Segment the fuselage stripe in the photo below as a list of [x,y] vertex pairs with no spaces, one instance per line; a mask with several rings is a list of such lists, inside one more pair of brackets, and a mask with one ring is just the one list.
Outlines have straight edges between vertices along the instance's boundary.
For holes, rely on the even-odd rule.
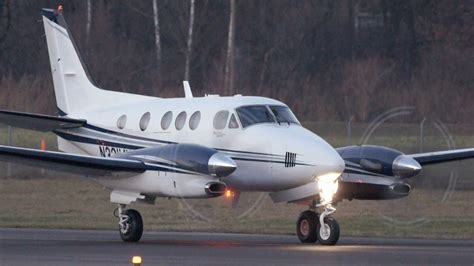
[[[115,141],[105,140],[103,138],[107,136],[97,136],[94,138],[87,136],[81,136],[76,134],[78,133],[73,134],[69,132],[55,130],[54,133],[60,137],[70,141],[89,144],[96,145],[101,145],[132,150],[144,148],[148,146],[142,146],[131,144],[120,143]],[[235,160],[247,161],[262,162],[284,164],[290,166],[290,161],[289,163],[290,158],[287,153],[285,161],[279,161],[278,158],[265,158],[265,156],[271,156],[283,158],[283,155],[277,155],[261,153],[257,153],[245,151],[240,151],[224,149],[215,149],[221,151],[226,154],[230,157]],[[119,136],[124,138],[128,138],[129,141],[136,140],[151,140],[153,139],[142,138],[120,133],[117,134],[116,132],[89,125],[87,128],[91,130],[95,130],[101,132],[105,134],[109,134]],[[298,165],[307,166],[311,166],[311,164],[299,163],[294,161],[293,156],[291,164],[293,166]],[[175,144],[174,142],[156,141],[155,143],[165,144],[163,143]],[[250,157],[251,155],[260,156],[264,156],[263,158]],[[234,154],[227,154],[229,153],[236,153]]]

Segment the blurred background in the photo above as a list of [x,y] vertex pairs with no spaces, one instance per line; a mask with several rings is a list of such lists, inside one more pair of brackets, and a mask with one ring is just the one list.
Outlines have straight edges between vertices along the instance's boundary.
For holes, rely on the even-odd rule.
[[[164,97],[183,97],[182,80],[189,80],[195,96],[210,94],[230,95],[239,94],[271,97],[287,103],[304,125],[337,147],[356,144],[377,144],[412,153],[467,147],[474,147],[474,41],[474,1],[443,0],[340,0],[287,1],[239,0],[75,0],[53,1],[0,0],[0,109],[57,114],[40,8],[63,5],[66,19],[97,86],[107,89]],[[441,238],[474,238],[474,181],[472,160],[426,167],[421,175],[411,180],[414,189],[408,198],[390,201],[356,201],[339,203],[335,216],[341,224],[343,235],[411,236]],[[109,192],[93,183],[62,174],[10,164],[0,164],[0,227],[96,228],[116,229],[116,221],[112,214],[114,206],[109,203]],[[294,233],[296,216],[306,207],[289,204],[273,205],[265,193],[244,193],[236,209],[228,208],[228,199],[194,200],[158,199],[155,206],[135,205],[143,214],[148,230],[185,230],[263,233]],[[0,126],[0,144],[57,150],[55,136]],[[373,126],[381,117],[386,119],[378,126]]]
[[366,122],[388,108],[403,105],[416,106],[419,111],[413,119],[421,120],[422,116],[433,116],[449,122],[473,123],[474,111],[472,107],[474,68],[474,2],[469,0],[345,0],[337,1],[325,0],[275,1],[253,0],[74,0],[54,1],[0,0],[0,103],[3,109],[13,109],[52,114],[56,112],[49,65],[40,8],[63,5],[66,19],[96,82],[102,88],[164,97],[183,96],[181,81],[188,78],[196,95],[212,94],[231,95],[236,94],[265,96],[282,100],[292,108],[300,120],[325,121],[345,121],[354,115],[355,121]]

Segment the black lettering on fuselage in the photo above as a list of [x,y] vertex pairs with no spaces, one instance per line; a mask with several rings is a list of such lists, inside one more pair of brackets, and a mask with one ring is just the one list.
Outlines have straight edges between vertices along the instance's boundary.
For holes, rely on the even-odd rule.
[[106,157],[105,150],[103,146],[99,146],[99,150],[101,158],[102,157]]
[[125,153],[129,151],[128,149],[113,147],[99,145],[99,152],[101,157],[110,157],[116,154],[123,153]]

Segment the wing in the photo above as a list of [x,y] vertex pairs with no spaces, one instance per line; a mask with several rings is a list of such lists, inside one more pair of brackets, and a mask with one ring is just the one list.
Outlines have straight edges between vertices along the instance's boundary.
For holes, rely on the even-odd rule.
[[102,177],[107,178],[114,177],[123,178],[139,174],[145,172],[149,168],[144,162],[135,160],[114,158],[105,158],[93,156],[69,154],[57,152],[5,146],[0,145],[0,161],[16,163],[69,173],[90,177],[98,178]]
[[15,127],[27,129],[44,132],[47,132],[58,129],[66,129],[82,127],[86,122],[86,120],[76,119],[61,117],[28,113],[0,110],[0,123],[6,124]]
[[469,148],[467,149],[462,149],[452,150],[433,152],[414,154],[408,155],[420,163],[420,165],[425,165],[452,161],[465,159],[474,158],[474,148]]

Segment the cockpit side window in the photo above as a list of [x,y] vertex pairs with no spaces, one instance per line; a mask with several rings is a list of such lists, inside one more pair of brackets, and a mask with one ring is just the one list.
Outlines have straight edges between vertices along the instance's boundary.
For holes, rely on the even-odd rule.
[[232,114],[230,120],[229,119],[229,123],[228,127],[231,129],[234,129],[239,128],[239,125],[236,118],[234,114]]
[[228,116],[229,118],[229,111],[223,110],[224,111],[220,111],[215,115],[213,123],[214,128],[220,130],[224,129],[226,127]]
[[277,120],[277,122],[281,123],[296,124],[300,124],[293,113],[291,111],[288,107],[284,106],[280,106],[274,105],[273,106],[269,106],[274,115]]
[[261,123],[276,123],[275,119],[269,109],[264,105],[256,105],[254,106],[244,106],[236,109],[238,115],[240,119],[241,123],[244,128],[254,124]]

